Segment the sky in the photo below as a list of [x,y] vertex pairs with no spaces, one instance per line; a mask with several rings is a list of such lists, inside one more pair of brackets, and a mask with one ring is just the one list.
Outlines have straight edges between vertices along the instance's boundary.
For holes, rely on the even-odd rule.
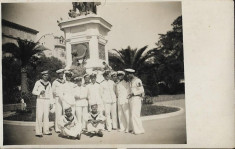
[[[106,47],[108,50],[112,49],[116,49],[127,48],[128,45],[132,48],[139,48],[143,47],[147,44],[149,49],[156,47],[155,43],[159,40],[159,34],[163,34],[172,29],[171,23],[179,16],[182,15],[180,2],[171,2],[166,2],[103,2],[98,8],[98,14],[111,24],[112,24],[112,27],[106,38],[108,41]],[[38,39],[43,35],[48,33],[52,33],[55,35],[63,35],[64,33],[60,29],[57,22],[60,18],[66,19],[69,17],[68,12],[72,7],[72,2],[67,2],[47,3],[2,3],[2,18],[7,20],[39,31],[36,39]]]

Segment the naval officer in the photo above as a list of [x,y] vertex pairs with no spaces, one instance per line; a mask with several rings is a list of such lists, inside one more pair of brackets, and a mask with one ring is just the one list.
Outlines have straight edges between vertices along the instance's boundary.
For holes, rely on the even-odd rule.
[[75,103],[74,92],[73,92],[75,87],[77,86],[72,82],[71,83],[71,79],[73,75],[73,73],[72,72],[67,70],[66,72],[65,70],[65,76],[66,80],[64,84],[60,87],[62,87],[60,94],[60,97],[62,101],[63,113],[65,109],[65,107],[66,107],[70,106],[72,109],[72,113],[74,116],[75,112]]
[[127,77],[130,83],[130,93],[128,99],[129,97],[130,107],[131,121],[132,125],[133,133],[137,135],[139,134],[143,134],[145,132],[143,126],[142,127],[142,122],[140,116],[142,104],[142,102],[144,95],[144,89],[142,83],[142,82],[139,78],[134,75],[135,71],[136,70],[130,69],[125,69],[126,73],[127,73]]
[[118,71],[117,74],[119,81],[116,86],[117,98],[118,102],[118,114],[119,124],[120,128],[119,131],[125,131],[127,134],[130,130],[130,126],[129,128],[130,123],[129,122],[130,114],[128,96],[130,93],[130,87],[129,82],[128,82],[124,80],[125,72],[121,71]]
[[113,129],[117,129],[117,122],[116,101],[115,87],[115,83],[111,80],[110,79],[110,71],[105,71],[103,74],[104,79],[101,83],[100,85],[101,87],[101,96],[104,104],[106,120],[106,126],[108,131],[111,131]]
[[87,92],[88,97],[89,111],[91,110],[91,105],[96,104],[97,104],[98,108],[99,113],[100,112],[103,112],[104,111],[104,107],[103,102],[101,96],[101,89],[100,84],[96,82],[96,80],[97,76],[95,72],[92,72],[91,76],[90,74],[91,83],[87,85],[87,90],[88,94]]
[[82,124],[82,129],[84,130],[86,127],[86,121],[84,117],[85,117],[85,114],[86,116],[88,112],[88,108],[87,93],[87,86],[82,86],[82,79],[84,78],[80,77],[77,77],[74,79],[77,85],[74,89],[74,96],[76,103],[75,110],[75,114],[77,118],[78,122]]

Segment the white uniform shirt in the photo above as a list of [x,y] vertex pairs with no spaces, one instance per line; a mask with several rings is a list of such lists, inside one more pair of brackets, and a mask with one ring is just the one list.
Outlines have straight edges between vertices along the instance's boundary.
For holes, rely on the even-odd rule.
[[61,79],[63,80],[57,79],[52,83],[53,96],[56,97],[58,97],[61,91],[59,90],[61,90],[61,86],[65,83],[65,80]]
[[130,84],[130,88],[131,94],[135,95],[131,97],[133,98],[131,99],[138,98],[144,99],[142,98],[144,95],[144,89],[142,83],[142,82],[139,78],[135,77],[131,80]]
[[118,104],[121,104],[119,105],[123,104],[128,103],[128,99],[127,98],[130,93],[130,86],[129,82],[127,82],[124,80],[123,80],[119,82],[116,86],[118,101]]
[[[33,89],[32,94],[37,95],[37,98],[41,99],[45,99],[50,100],[53,102],[53,98],[51,84],[49,81],[45,82],[42,80],[38,80],[35,84],[34,88]],[[39,94],[42,92],[40,91],[45,91],[45,94],[43,95]]]
[[89,83],[91,84],[87,85],[88,93],[88,101],[90,105],[95,104],[99,104],[97,105],[102,104],[103,104],[103,102],[101,98],[101,89],[99,84],[97,83]]
[[62,86],[61,84],[61,89],[60,98],[65,102],[70,105],[75,105],[74,90],[74,89],[76,86],[74,83],[70,82],[65,82]]
[[[68,123],[70,121],[67,120],[65,115],[64,115],[62,116],[61,116],[58,122],[59,126],[61,129],[65,128],[64,125]],[[66,128],[71,128],[76,126],[78,123],[78,122],[75,116],[73,116],[73,120],[72,120],[70,125],[66,126]]]
[[106,118],[102,113],[98,112],[95,114],[94,114],[91,112],[89,112],[85,117],[85,119],[86,121],[91,120],[98,120],[105,121],[106,119]]
[[87,87],[81,86],[76,86],[74,89],[74,96],[77,96],[81,99],[75,99],[76,103],[76,106],[88,106],[87,96],[88,92],[88,91]]
[[115,83],[111,80],[104,80],[101,84],[101,96],[104,103],[114,103],[116,102],[115,87]]

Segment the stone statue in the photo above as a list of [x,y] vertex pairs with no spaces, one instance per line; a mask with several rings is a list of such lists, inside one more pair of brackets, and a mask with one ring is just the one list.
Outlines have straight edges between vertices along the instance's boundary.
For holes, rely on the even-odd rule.
[[[75,12],[76,11],[71,10],[70,9],[68,14],[70,16],[68,17],[75,18],[79,15]],[[58,21],[58,23],[59,23],[59,22]]]
[[[81,15],[85,15],[93,13],[93,14],[97,14],[97,6],[101,4],[100,2],[72,2],[73,8],[73,9],[68,12],[70,13],[68,13],[71,18],[74,18]],[[79,13],[76,13],[76,10],[79,10]]]

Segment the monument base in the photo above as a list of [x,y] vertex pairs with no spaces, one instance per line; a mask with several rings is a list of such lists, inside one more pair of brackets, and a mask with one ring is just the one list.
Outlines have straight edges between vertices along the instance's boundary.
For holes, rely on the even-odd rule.
[[66,20],[63,21],[58,24],[60,27],[63,32],[64,30],[66,41],[66,68],[68,68],[79,61],[86,60],[86,63],[85,68],[86,66],[88,72],[92,71],[93,69],[100,68],[104,68],[103,62],[107,63],[108,65],[108,50],[104,48],[107,42],[105,38],[112,27],[113,26],[101,17],[97,15],[93,14],[89,14],[91,15],[84,16],[80,16]]

